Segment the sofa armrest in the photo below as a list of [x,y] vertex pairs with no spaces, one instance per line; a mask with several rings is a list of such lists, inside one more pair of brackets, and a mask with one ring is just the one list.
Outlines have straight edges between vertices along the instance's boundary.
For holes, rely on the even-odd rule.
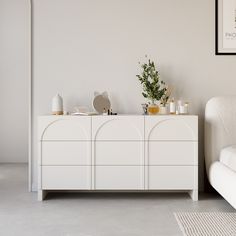
[[205,157],[206,169],[209,177],[209,170],[210,166],[213,162],[218,161],[221,149],[227,146],[234,144],[236,140],[236,120],[235,116],[236,108],[236,96],[228,96],[224,97],[215,97],[209,100],[206,105],[205,114]]

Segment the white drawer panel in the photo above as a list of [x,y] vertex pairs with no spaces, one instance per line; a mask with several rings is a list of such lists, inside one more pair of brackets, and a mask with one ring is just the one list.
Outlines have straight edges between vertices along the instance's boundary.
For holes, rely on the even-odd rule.
[[48,142],[42,142],[42,165],[91,165],[91,142],[88,141],[74,142],[63,141],[59,142],[50,141]]
[[95,189],[100,190],[139,190],[144,189],[144,167],[142,166],[96,166],[95,169]]
[[145,140],[159,140],[163,141],[168,140],[186,140],[197,141],[198,139],[198,117],[196,116],[186,116],[178,115],[180,116],[173,115],[169,115],[167,116],[145,116]]
[[39,120],[39,128],[38,130],[39,140],[91,140],[91,117],[73,116],[52,116],[48,118],[46,117],[40,117]]
[[144,142],[137,141],[128,141],[124,142],[112,141],[109,142],[105,141],[97,141],[94,146],[95,160],[95,165],[144,165]]
[[101,140],[105,141],[110,140],[118,140],[122,141],[129,140],[137,141],[144,140],[144,117],[142,116],[121,116],[117,115],[119,116],[93,116],[92,119],[92,139],[95,140]]
[[42,189],[49,190],[61,190],[66,189],[68,190],[91,189],[91,167],[87,166],[43,166],[42,169]]
[[149,166],[149,174],[148,178],[149,188],[151,190],[183,190],[194,189],[194,184],[196,180],[194,180],[194,174],[197,168],[198,167],[188,166]]
[[151,165],[197,165],[198,161],[198,147],[197,142],[186,142],[182,141],[172,142],[171,141],[167,142],[149,141],[147,145],[148,164]]

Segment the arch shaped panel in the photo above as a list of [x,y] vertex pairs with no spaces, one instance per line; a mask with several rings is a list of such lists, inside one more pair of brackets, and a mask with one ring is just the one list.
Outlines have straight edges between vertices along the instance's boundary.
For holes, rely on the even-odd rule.
[[198,139],[197,128],[197,122],[191,122],[191,120],[179,119],[161,119],[163,120],[158,120],[150,126],[148,131],[146,134],[146,138],[149,140],[191,140],[193,141]]
[[53,141],[60,140],[90,140],[91,138],[91,130],[90,119],[77,119],[79,120],[73,119],[61,119],[52,122],[47,125],[44,129],[41,135],[41,140],[45,141],[48,140],[55,140]]
[[138,117],[133,116],[135,117],[119,117],[111,118],[101,119],[101,117],[93,117],[93,139],[96,140],[120,140],[124,141],[126,140],[139,141],[144,140],[144,121],[142,117]]

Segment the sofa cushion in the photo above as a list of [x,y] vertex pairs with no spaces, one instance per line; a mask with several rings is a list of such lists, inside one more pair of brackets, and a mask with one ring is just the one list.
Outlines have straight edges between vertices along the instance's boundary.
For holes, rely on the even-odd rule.
[[236,171],[236,145],[232,145],[232,146],[227,147],[221,150],[220,157],[220,162],[222,163],[233,170]]

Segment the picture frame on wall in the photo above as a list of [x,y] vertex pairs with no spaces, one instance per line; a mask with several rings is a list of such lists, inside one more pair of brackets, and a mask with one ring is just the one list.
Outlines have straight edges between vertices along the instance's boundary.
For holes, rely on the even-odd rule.
[[215,54],[218,55],[236,55],[236,0],[215,0]]

